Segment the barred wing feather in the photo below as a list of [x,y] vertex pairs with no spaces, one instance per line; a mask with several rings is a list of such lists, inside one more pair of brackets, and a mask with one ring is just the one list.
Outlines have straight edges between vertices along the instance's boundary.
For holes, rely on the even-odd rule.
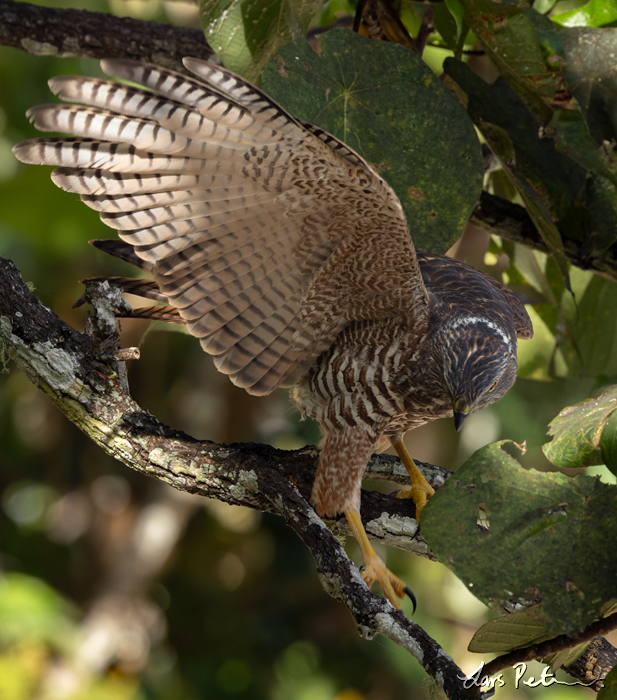
[[360,156],[321,129],[296,120],[245,80],[214,64],[190,58],[184,62],[196,79],[158,67],[124,60],[103,60],[103,71],[132,85],[109,80],[67,76],[51,79],[51,90],[69,104],[41,105],[28,113],[39,130],[71,134],[75,137],[31,139],[14,147],[17,157],[24,162],[58,166],[51,176],[59,187],[78,194],[118,234],[132,257],[151,271],[163,297],[174,307],[222,372],[252,393],[267,393],[277,386],[293,386],[345,326],[355,320],[393,318],[423,317],[428,313],[427,297],[401,206],[391,189]]

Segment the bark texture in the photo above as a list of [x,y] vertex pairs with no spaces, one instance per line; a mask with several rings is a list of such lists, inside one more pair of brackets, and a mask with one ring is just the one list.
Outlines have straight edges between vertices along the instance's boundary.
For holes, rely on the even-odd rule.
[[22,50],[34,55],[65,57],[75,56],[93,58],[128,58],[156,63],[175,70],[186,72],[180,60],[187,55],[207,59],[213,54],[200,30],[146,21],[83,10],[51,8],[7,0],[0,0],[0,44]]

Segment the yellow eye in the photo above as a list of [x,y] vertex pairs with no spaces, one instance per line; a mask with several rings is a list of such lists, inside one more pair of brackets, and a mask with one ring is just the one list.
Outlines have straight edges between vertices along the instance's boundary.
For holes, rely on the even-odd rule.
[[487,393],[494,391],[497,386],[497,382],[498,381],[494,382],[488,390]]

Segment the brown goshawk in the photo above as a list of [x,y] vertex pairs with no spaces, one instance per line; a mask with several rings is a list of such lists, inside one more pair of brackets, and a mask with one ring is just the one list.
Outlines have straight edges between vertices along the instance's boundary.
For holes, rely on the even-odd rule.
[[42,105],[28,112],[39,130],[75,134],[74,138],[33,139],[15,146],[16,157],[25,162],[58,166],[51,178],[61,188],[80,195],[122,239],[96,245],[149,271],[155,282],[137,284],[145,296],[166,302],[170,307],[149,313],[185,323],[221,372],[253,394],[265,394],[277,387],[292,387],[292,401],[320,423],[324,437],[311,499],[319,515],[345,514],[362,550],[367,585],[377,580],[394,606],[407,590],[376,555],[365,534],[359,512],[361,482],[370,453],[390,440],[409,471],[417,515],[433,492],[406,451],[402,439],[404,432],[440,417],[453,415],[458,429],[469,414],[501,398],[515,382],[517,338],[531,338],[532,326],[524,307],[504,285],[460,262],[414,249],[403,210],[392,189],[363,158],[320,128],[293,118],[259,90],[219,66],[196,59],[184,59],[195,79],[159,67],[121,60],[102,61],[103,71],[131,84],[91,78],[64,76],[50,80],[51,90],[69,104]]

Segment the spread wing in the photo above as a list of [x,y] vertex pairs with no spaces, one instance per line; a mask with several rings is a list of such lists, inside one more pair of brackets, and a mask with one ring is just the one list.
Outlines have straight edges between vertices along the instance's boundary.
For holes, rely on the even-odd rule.
[[346,325],[355,320],[400,317],[400,323],[420,321],[428,312],[428,300],[402,208],[394,192],[359,155],[322,130],[294,119],[260,91],[221,67],[196,59],[184,59],[195,79],[159,67],[125,60],[104,60],[102,70],[133,85],[91,78],[64,76],[50,80],[51,88],[62,100],[81,104],[40,105],[27,113],[40,130],[76,134],[76,138],[33,139],[15,146],[16,157],[25,162],[60,166],[52,173],[53,182],[67,191],[78,193],[147,265],[167,302],[177,309],[189,330],[214,357],[217,368],[252,393],[267,393],[277,386],[292,386]]

